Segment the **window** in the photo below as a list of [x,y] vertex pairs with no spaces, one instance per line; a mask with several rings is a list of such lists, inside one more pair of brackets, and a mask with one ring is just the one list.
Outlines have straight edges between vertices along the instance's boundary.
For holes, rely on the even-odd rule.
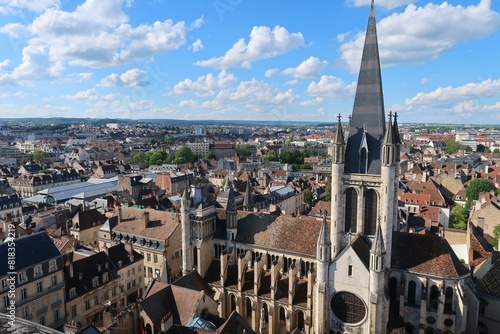
[[377,196],[376,192],[372,189],[371,189],[366,192],[365,198],[364,229],[364,234],[374,235],[376,230],[376,224],[378,216],[377,209],[378,204],[377,201]]
[[57,276],[55,275],[53,276],[52,276],[51,280],[51,284],[52,286],[56,286],[57,284]]
[[109,293],[107,289],[105,292],[104,290],[103,296],[104,300],[108,300],[109,298]]
[[39,318],[39,324],[43,326],[45,325],[45,317],[43,316]]
[[57,267],[56,260],[51,260],[49,263],[49,271],[51,272],[57,269]]
[[147,253],[147,261],[150,262],[151,260],[151,254],[149,253]]
[[94,305],[97,306],[99,305],[99,297],[100,296],[96,295],[94,297]]
[[141,272],[142,270],[142,266],[140,263],[138,266],[138,272]]
[[150,267],[148,267],[148,277],[152,277],[153,273],[152,275],[152,268]]
[[158,255],[156,254],[154,254],[154,261],[152,262],[157,263],[158,261]]
[[127,282],[127,289],[128,291],[131,287],[131,282]]
[[34,277],[37,277],[42,275],[42,269],[41,265],[38,265],[34,267]]
[[112,290],[112,295],[113,297],[117,295],[117,288],[115,285]]
[[86,299],[88,300],[85,300],[85,310],[89,310],[91,308],[90,304],[90,300]]
[[94,288],[98,286],[99,285],[99,281],[98,277],[94,277],[92,281],[92,285]]
[[41,281],[40,281],[36,283],[37,287],[37,293],[41,293],[43,290],[43,285]]
[[7,279],[2,279],[1,282],[1,289],[4,290],[8,288],[8,286]]
[[349,292],[338,292],[331,298],[331,308],[334,314],[337,318],[343,322],[352,324],[357,323],[361,321],[365,318],[366,314],[366,308],[363,301],[357,296]]
[[73,317],[77,316],[77,305],[73,305],[71,308],[71,314]]
[[26,300],[27,298],[27,290],[26,288],[22,288],[21,291],[21,300]]
[[357,226],[356,227],[357,219],[357,195],[358,197],[357,191],[353,188],[349,188],[346,193],[345,218],[345,227],[344,232],[356,232]]
[[10,300],[8,296],[9,295],[5,295],[3,298],[4,302],[4,307],[7,308],[8,308],[10,304]]
[[74,298],[76,295],[76,288],[71,288],[69,292],[69,296],[70,298]]
[[132,275],[135,275],[135,268],[136,267],[132,268]]
[[353,267],[352,265],[348,265],[348,276],[352,276],[353,274]]
[[58,309],[54,311],[54,320],[55,322],[59,321],[60,318],[59,309]]
[[25,272],[21,272],[18,274],[19,280],[19,282],[22,283],[26,281],[27,281],[27,277]]
[[132,281],[132,287],[135,287],[136,285],[136,281],[134,278]]
[[130,269],[128,269],[127,272],[127,277],[130,277]]
[[102,279],[103,283],[104,283],[108,282],[108,273],[103,273]]
[[23,317],[24,319],[28,319],[29,317],[29,311],[28,307],[24,307],[23,310]]

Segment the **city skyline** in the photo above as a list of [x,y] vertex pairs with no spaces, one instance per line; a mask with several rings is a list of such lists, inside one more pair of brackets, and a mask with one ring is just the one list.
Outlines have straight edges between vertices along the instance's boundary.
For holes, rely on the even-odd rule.
[[[80,117],[101,118],[211,120],[267,120],[333,122],[339,112],[345,119],[351,114],[370,0],[352,0],[315,4],[234,0],[192,1],[191,6],[179,1],[124,1],[114,0],[60,1],[56,0],[7,2],[0,0],[0,41],[4,46],[0,52],[0,118],[33,117]],[[500,45],[500,1],[480,0],[439,2],[404,0],[375,0],[375,8],[383,79],[385,110],[397,111],[401,122],[475,124],[500,124],[500,72],[495,63],[499,54],[494,45]]]

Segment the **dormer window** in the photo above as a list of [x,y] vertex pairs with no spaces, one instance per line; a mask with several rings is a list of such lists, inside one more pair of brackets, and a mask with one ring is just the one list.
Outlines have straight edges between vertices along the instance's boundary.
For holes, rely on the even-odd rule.
[[122,266],[122,262],[120,259],[118,262],[118,268],[121,268]]
[[99,279],[98,277],[94,277],[92,281],[92,285],[94,288],[98,287],[99,283]]
[[104,283],[108,282],[109,278],[108,273],[103,273],[102,278],[103,283]]
[[57,265],[56,260],[51,260],[49,263],[49,271],[51,272],[57,269]]
[[37,277],[42,275],[43,274],[41,265],[38,265],[34,267],[34,277]]
[[74,298],[76,295],[76,288],[71,288],[69,292],[69,296],[70,298]]
[[97,267],[97,271],[100,272],[102,271],[102,265],[98,264]]

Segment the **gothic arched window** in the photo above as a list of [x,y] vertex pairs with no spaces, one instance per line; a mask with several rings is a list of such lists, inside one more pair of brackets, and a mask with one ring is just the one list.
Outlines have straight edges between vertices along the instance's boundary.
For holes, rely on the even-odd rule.
[[407,300],[409,305],[415,305],[416,297],[416,285],[415,281],[411,280],[408,284],[408,295]]
[[357,191],[353,188],[349,188],[346,192],[346,196],[345,219],[345,232],[356,232],[357,218]]
[[376,230],[377,215],[378,204],[377,197],[377,193],[372,189],[370,189],[366,192],[364,200],[365,204],[364,223],[364,234],[374,235]]

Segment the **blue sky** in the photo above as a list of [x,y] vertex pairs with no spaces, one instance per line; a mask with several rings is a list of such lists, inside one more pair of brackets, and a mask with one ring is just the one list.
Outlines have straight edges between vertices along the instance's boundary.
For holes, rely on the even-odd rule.
[[[157,118],[196,119],[335,121],[339,112],[346,120],[352,109],[361,53],[371,0],[298,1],[224,0],[85,0],[0,0],[0,117],[75,117],[153,119]],[[375,0],[375,6],[386,111],[398,111],[401,122],[430,122],[468,124],[500,124],[500,0],[465,0],[444,2],[423,0]]]

